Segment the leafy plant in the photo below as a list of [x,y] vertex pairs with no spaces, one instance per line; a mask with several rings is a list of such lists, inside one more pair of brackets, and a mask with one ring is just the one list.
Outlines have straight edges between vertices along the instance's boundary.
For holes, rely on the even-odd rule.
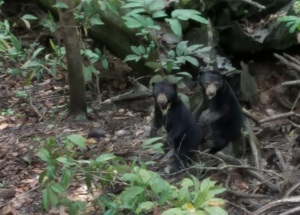
[[69,208],[70,210],[69,214],[77,214],[78,211],[85,211],[85,202],[79,201],[72,201],[67,198],[66,194],[69,184],[79,180],[78,176],[83,179],[89,191],[98,186],[110,184],[114,179],[114,174],[118,171],[126,171],[126,166],[118,167],[118,165],[114,166],[120,159],[111,154],[102,154],[95,159],[86,160],[78,159],[86,150],[85,140],[82,136],[73,134],[68,136],[62,140],[59,138],[48,138],[44,147],[40,148],[37,154],[40,159],[46,163],[45,171],[41,172],[39,180],[43,191],[43,207],[48,211],[52,206],[55,207],[62,205]]
[[[289,15],[290,16],[284,16],[279,18],[278,21],[281,22],[285,22],[287,27],[289,27],[289,31],[290,33],[294,33],[297,29],[299,32],[300,28],[300,20],[299,16]],[[300,14],[300,1],[298,0],[294,2],[293,6],[294,12],[298,15]]]

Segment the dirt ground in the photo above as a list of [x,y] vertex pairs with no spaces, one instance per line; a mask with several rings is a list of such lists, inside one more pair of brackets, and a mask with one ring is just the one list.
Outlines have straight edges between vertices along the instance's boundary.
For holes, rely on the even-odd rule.
[[[67,108],[65,104],[65,97],[62,92],[64,82],[54,82],[48,79],[23,88],[23,80],[15,76],[10,76],[1,73],[0,82],[1,89],[0,118],[0,170],[0,204],[1,214],[67,214],[64,208],[52,210],[48,213],[41,213],[41,193],[39,189],[38,177],[45,167],[35,154],[41,146],[42,141],[49,137],[62,137],[69,134],[80,134],[86,137],[88,132],[92,128],[104,128],[108,135],[91,143],[88,153],[90,157],[104,153],[113,153],[128,159],[135,156],[139,156],[146,160],[154,160],[158,157],[142,150],[140,146],[143,140],[147,139],[150,127],[151,116],[123,108],[98,112],[90,112],[90,118],[88,122],[73,124],[66,121]],[[273,170],[277,175],[266,172],[259,173],[280,189],[275,193],[275,199],[282,199],[294,183],[299,183],[299,162],[300,152],[299,129],[295,118],[281,118],[258,126],[251,122],[253,130],[256,134],[261,144],[261,157],[260,164],[262,170]],[[218,171],[209,171],[198,175],[205,177],[209,176],[231,190],[223,196],[230,202],[226,205],[229,214],[243,214],[241,207],[247,208],[251,212],[274,200],[274,191],[256,178],[245,175],[241,171],[222,169]],[[252,107],[250,111],[252,115],[259,119],[264,119],[271,115],[287,112],[289,111],[278,102],[279,95],[284,99],[295,99],[292,94],[286,94],[278,89],[280,83],[286,79],[282,70],[273,72],[271,79],[269,71],[273,69],[272,64],[266,63],[256,64],[254,70],[264,71],[255,75],[259,90],[257,105]],[[87,194],[82,188],[74,187],[73,192],[73,197],[79,197]],[[96,99],[93,92],[88,91],[88,101],[90,108]],[[251,152],[249,148],[242,160],[247,163],[251,163]],[[29,99],[19,95],[23,90],[31,95]],[[270,212],[266,214],[277,214],[287,209],[280,206],[277,212]],[[294,195],[300,193],[295,190]]]

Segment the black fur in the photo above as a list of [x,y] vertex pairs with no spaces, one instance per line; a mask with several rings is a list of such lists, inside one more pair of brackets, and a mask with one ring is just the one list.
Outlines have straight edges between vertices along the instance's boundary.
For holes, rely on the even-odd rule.
[[[216,71],[209,71],[205,72],[201,72],[199,79],[200,84],[202,87],[206,105],[207,105],[208,109],[204,115],[200,120],[204,121],[204,124],[208,125],[212,134],[212,137],[214,145],[209,152],[213,154],[221,150],[227,146],[229,142],[235,141],[239,138],[241,133],[241,129],[243,125],[243,116],[241,107],[239,103],[235,94],[226,80],[225,76],[220,73]],[[206,88],[208,83],[218,83],[217,91],[215,96],[210,100],[207,95]]]
[[[192,117],[191,113],[186,106],[177,95],[177,88],[176,84],[171,84],[167,82],[161,81],[163,82],[153,83],[153,96],[155,100],[155,109],[152,127],[151,126],[150,136],[154,137],[157,133],[157,130],[164,126],[167,132],[167,139],[165,145],[173,146],[177,155],[176,157],[180,160],[185,167],[186,167],[189,161],[192,156],[192,151],[197,149],[203,141],[203,134],[195,119]],[[168,110],[164,116],[162,109],[165,109],[166,105],[162,104],[158,104],[157,98],[159,94],[165,94],[168,102],[170,102],[170,106]],[[177,168],[179,165],[177,162]]]

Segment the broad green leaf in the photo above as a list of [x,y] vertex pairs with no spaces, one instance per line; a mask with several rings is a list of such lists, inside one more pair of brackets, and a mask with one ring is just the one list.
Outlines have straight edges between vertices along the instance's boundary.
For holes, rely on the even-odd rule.
[[62,2],[58,2],[58,0],[56,4],[52,6],[53,8],[68,9],[69,7],[66,3]]
[[222,208],[220,207],[212,206],[210,207],[206,207],[203,209],[207,212],[208,212],[209,215],[217,215],[215,214],[220,215],[228,215],[228,213]]
[[145,54],[146,52],[146,50],[144,46],[140,45],[139,47],[138,45],[138,48],[140,52],[140,53]]
[[37,152],[37,156],[41,159],[46,162],[49,162],[51,158],[50,154],[48,150],[44,148],[42,148]]
[[43,205],[44,209],[48,211],[50,208],[50,204],[49,191],[49,187],[47,188],[43,191]]
[[141,0],[140,2],[138,2],[128,3],[122,6],[122,8],[130,8],[141,7],[142,8],[144,6]]
[[53,183],[54,184],[50,185],[50,188],[55,192],[59,194],[64,192],[65,191],[64,188],[60,185],[62,184],[57,183]]
[[191,54],[196,50],[204,46],[199,44],[195,44],[193,45],[192,45],[186,48],[184,55],[190,55]]
[[296,16],[283,16],[285,17],[281,17],[277,19],[279,22],[296,21],[294,20],[300,19]]
[[126,20],[125,25],[129,28],[138,28],[143,27],[143,24],[139,21],[132,17],[121,17]]
[[124,60],[124,62],[129,61],[133,61],[133,60],[137,62],[137,61],[141,59],[141,57],[140,56],[133,54],[129,54],[131,55],[127,55]]
[[119,16],[119,11],[118,13],[117,7],[115,3],[110,1],[105,1],[106,6],[116,15]]
[[177,72],[176,75],[181,75],[187,77],[192,78],[192,75],[190,73],[186,72]]
[[42,64],[38,61],[36,61],[28,60],[26,63],[21,66],[22,69],[26,69],[34,67],[37,67],[41,65]]
[[156,70],[157,69],[161,67],[160,63],[156,62],[146,62],[145,65],[152,69]]
[[35,59],[38,54],[44,49],[44,47],[40,47],[36,49],[33,53],[31,57],[31,59]]
[[184,187],[188,188],[189,187],[193,186],[194,184],[192,180],[188,178],[184,178],[181,183],[181,186]]
[[193,15],[192,14],[191,19],[200,23],[207,24],[208,24],[208,20],[198,15]]
[[101,62],[104,69],[108,70],[109,68],[109,64],[107,59],[103,59]]
[[140,204],[139,205],[135,212],[138,214],[140,214],[142,212],[146,213],[149,212],[153,211],[153,210],[157,205],[157,203],[149,201],[145,201],[147,202],[143,202]]
[[190,104],[188,96],[186,96],[186,95],[182,93],[178,93],[178,94],[180,98],[186,106],[189,110],[190,108]]
[[171,28],[175,35],[179,36],[181,39],[182,35],[182,28],[180,23],[178,19],[170,19],[169,22]]
[[112,154],[103,154],[99,156],[98,156],[95,161],[100,162],[98,163],[103,163],[105,161],[111,160],[116,158],[116,156]]
[[34,20],[39,19],[37,17],[30,14],[26,14],[22,16],[21,19],[30,20]]
[[21,49],[22,45],[20,41],[19,41],[17,37],[11,33],[10,34],[10,39],[12,43],[14,48],[15,48],[16,52],[19,52]]
[[152,85],[152,83],[155,83],[165,80],[163,76],[159,75],[154,75],[150,80],[150,85]]
[[167,17],[167,15],[165,11],[158,11],[152,14],[153,19],[154,18],[158,18]]
[[76,145],[84,149],[86,149],[85,138],[80,135],[74,134],[70,135],[66,138]]
[[88,82],[92,80],[92,70],[91,72],[90,67],[83,67],[83,71],[84,77],[85,82]]
[[143,142],[141,146],[144,147],[150,145],[159,140],[162,140],[164,138],[162,137],[153,137],[155,138],[151,138],[144,141]]
[[181,43],[180,41],[176,47],[176,52],[177,56],[182,56],[185,51],[187,48],[188,41],[181,41]]
[[190,56],[186,56],[186,61],[190,62],[191,64],[197,67],[199,66],[199,64],[198,60],[194,57]]
[[89,21],[91,25],[103,25],[104,24],[102,20],[101,19],[99,14],[97,14],[93,15],[92,17],[90,17]]
[[183,213],[182,209],[178,208],[172,208],[170,209],[169,209],[161,213],[161,215],[186,215],[186,213]]
[[142,53],[139,47],[135,46],[131,46],[131,50],[136,54],[140,56],[141,54],[142,56]]
[[152,2],[149,8],[150,11],[160,10],[165,8],[164,2],[159,0],[155,0],[157,1],[152,1]]
[[62,171],[62,175],[60,183],[62,186],[62,187],[66,189],[70,183],[72,179],[73,174],[72,170],[68,169],[63,169]]
[[135,14],[139,14],[147,11],[143,8],[138,8],[133,10],[132,10],[125,15],[127,16],[131,16]]
[[47,187],[48,191],[49,197],[53,206],[54,206],[55,208],[58,203],[59,202],[57,196],[51,188],[51,187],[50,185],[49,190]]

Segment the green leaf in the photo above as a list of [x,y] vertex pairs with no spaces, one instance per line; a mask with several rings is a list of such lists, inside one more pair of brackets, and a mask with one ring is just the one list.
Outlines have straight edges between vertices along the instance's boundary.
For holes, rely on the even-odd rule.
[[192,78],[192,75],[190,73],[186,72],[177,72],[176,75],[183,75],[181,76]]
[[181,39],[182,35],[182,28],[180,23],[178,19],[170,19],[169,22],[171,28],[175,35],[179,36]]
[[161,67],[160,63],[156,62],[146,62],[145,65],[152,69],[156,70],[157,69]]
[[126,19],[125,25],[129,28],[138,28],[143,27],[143,24],[139,21],[132,17],[122,17],[125,21]]
[[136,54],[140,56],[142,55],[142,53],[139,47],[135,46],[131,46],[131,50]]
[[72,178],[73,174],[72,170],[68,169],[63,169],[62,171],[62,175],[60,183],[62,186],[62,187],[66,189],[70,183]]
[[[164,80],[164,77],[160,75],[154,75],[150,80],[150,85],[152,85],[152,83],[156,83]],[[153,139],[155,138],[150,138]]]
[[92,18],[91,16],[89,20],[90,24],[94,26],[95,25],[103,25],[104,24],[102,20],[101,19],[99,14],[96,14],[92,16]]
[[135,213],[140,214],[142,212],[146,213],[149,212],[153,211],[153,210],[157,205],[157,203],[149,201],[145,201],[147,202],[143,202],[140,204],[139,205],[135,212]]
[[39,47],[41,48],[38,48],[34,51],[32,57],[31,55],[31,59],[35,59],[38,54],[45,48],[43,47]]
[[199,62],[198,61],[195,57],[187,56],[186,57],[186,61],[190,62],[191,64],[197,67],[199,66]]
[[144,46],[140,45],[138,48],[141,53],[144,54],[146,53],[146,50]]
[[107,59],[103,59],[101,62],[104,69],[108,70],[109,68],[109,64]]
[[85,140],[85,138],[80,135],[74,134],[70,135],[66,138],[76,145],[82,148],[82,149],[86,149]]
[[139,2],[129,3],[128,3],[122,6],[121,8],[130,8],[141,7],[142,8],[144,6],[142,1]]
[[164,138],[162,137],[153,137],[155,138],[151,138],[144,141],[143,142],[141,146],[144,147],[150,145],[159,140],[162,140]]
[[116,4],[113,2],[109,1],[105,1],[106,6],[112,11],[115,15],[120,16],[118,11],[117,8]]
[[182,209],[178,208],[173,208],[169,209],[161,213],[161,215],[184,215],[187,213],[181,213],[183,212]]
[[58,199],[57,196],[51,188],[51,186],[48,188],[50,189],[46,188],[48,189],[48,193],[52,204],[55,208],[58,203]]
[[20,41],[19,41],[17,37],[15,37],[11,32],[10,35],[10,39],[13,45],[13,46],[18,54],[18,52],[20,52],[22,45]]
[[84,77],[85,82],[88,82],[92,80],[92,72],[90,68],[91,67],[83,67],[83,71]]
[[152,1],[150,6],[149,9],[151,11],[160,10],[165,8],[164,2],[159,0],[155,0],[157,1]]
[[147,11],[143,8],[138,8],[136,9],[135,9],[127,13],[126,16],[131,16],[135,14],[139,14]]
[[137,62],[137,61],[141,59],[141,57],[140,56],[133,54],[129,54],[131,55],[127,55],[124,60],[124,62],[129,61],[133,61],[133,60]]
[[167,15],[165,11],[158,11],[152,14],[152,18],[160,18],[167,17]]
[[204,210],[210,215],[217,215],[215,214],[222,215],[228,215],[228,214],[223,208],[215,206],[210,206],[212,207],[205,207]]
[[281,17],[277,19],[279,22],[295,21],[298,19],[300,19],[296,16],[283,16],[285,17]]
[[192,14],[191,19],[200,23],[207,24],[208,24],[208,20],[198,15],[193,15]]
[[64,188],[60,185],[62,184],[57,183],[53,183],[54,184],[50,185],[50,188],[55,192],[59,194],[64,192],[65,191]]
[[178,93],[178,95],[183,102],[186,106],[189,110],[190,108],[190,104],[188,96],[186,96],[186,95],[182,93]]
[[112,160],[116,158],[116,156],[112,154],[103,154],[99,156],[98,156],[95,161],[100,162],[98,163],[103,163],[105,161]]
[[37,17],[30,14],[26,14],[22,16],[21,19],[30,20],[34,20],[39,19]]
[[199,44],[195,44],[193,45],[192,45],[186,48],[184,55],[189,55],[193,53],[194,53],[194,51],[204,46]]
[[182,56],[185,51],[187,48],[188,41],[181,41],[181,43],[180,41],[176,47],[176,52],[177,56]]
[[55,8],[66,9],[70,8],[69,7],[66,3],[62,2],[57,2],[56,4],[51,7]]
[[184,178],[181,183],[181,186],[184,187],[188,188],[189,187],[193,186],[194,184],[192,180],[188,178]]
[[43,191],[43,205],[44,209],[48,211],[50,208],[50,204],[49,191],[49,187],[47,188]]
[[37,156],[41,159],[46,162],[48,162],[52,159],[51,158],[50,154],[48,150],[44,148],[42,148],[37,152]]

